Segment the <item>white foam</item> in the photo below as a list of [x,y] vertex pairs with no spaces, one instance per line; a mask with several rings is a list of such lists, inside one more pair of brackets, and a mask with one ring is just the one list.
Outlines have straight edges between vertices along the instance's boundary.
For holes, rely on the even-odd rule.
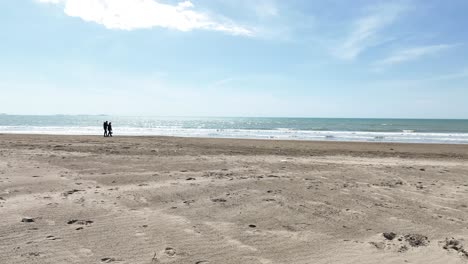
[[[468,133],[429,133],[407,132],[374,132],[352,131],[311,131],[286,129],[264,130],[232,129],[222,129],[184,128],[177,126],[161,126],[153,128],[119,127],[114,127],[114,135],[141,136],[168,136],[191,137],[224,138],[276,139],[281,140],[309,140],[342,141],[377,142],[429,143],[441,143],[468,144]],[[82,135],[103,135],[102,128],[93,126],[85,127],[54,127],[24,126],[0,126],[0,133],[31,134]]]

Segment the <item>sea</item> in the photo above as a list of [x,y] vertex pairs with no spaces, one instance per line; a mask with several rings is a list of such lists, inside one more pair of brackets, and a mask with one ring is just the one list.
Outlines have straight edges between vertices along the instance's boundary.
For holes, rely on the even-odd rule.
[[166,136],[189,137],[218,138],[241,138],[275,140],[300,140],[333,141],[376,142],[427,143],[468,144],[468,120],[418,119],[368,119],[346,118],[296,118],[232,117],[166,117],[132,116],[82,115],[14,115],[0,114],[0,134],[12,133],[21,134],[92,135],[103,135],[102,125],[104,121],[112,122],[114,136]]

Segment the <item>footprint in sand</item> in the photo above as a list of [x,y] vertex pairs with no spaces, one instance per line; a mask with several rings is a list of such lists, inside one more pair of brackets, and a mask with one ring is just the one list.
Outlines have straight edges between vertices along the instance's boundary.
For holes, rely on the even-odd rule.
[[176,254],[176,252],[174,248],[168,247],[167,247],[164,252],[166,255],[170,257],[174,257]]
[[53,240],[51,241],[60,240],[60,238],[58,238],[52,235],[50,235],[45,238],[48,240]]
[[79,192],[83,192],[85,190],[72,189],[74,190],[67,191],[61,194],[64,196],[65,197],[66,197],[75,193]]
[[442,248],[448,251],[453,251],[457,252],[462,256],[466,258],[468,258],[468,250],[464,248],[464,243],[463,239],[458,239],[452,238],[450,239],[446,238],[445,243]]
[[137,232],[136,234],[135,232],[135,236],[138,237],[142,237],[146,235],[146,233]]
[[175,249],[171,247],[167,247],[163,250],[165,251],[160,252],[159,254],[155,252],[151,263],[160,263],[173,262],[173,261],[177,254]]
[[44,253],[40,252],[30,252],[28,253],[23,254],[20,256],[25,257],[39,257]]
[[115,258],[111,258],[107,257],[106,258],[102,258],[101,261],[103,263],[109,263],[117,261]]
[[188,205],[192,205],[190,204],[195,203],[195,200],[186,200],[188,201],[184,201],[183,203]]
[[92,250],[90,249],[85,248],[81,248],[80,250],[79,248],[79,254],[85,257],[90,257],[94,255]]
[[428,246],[430,243],[429,238],[423,235],[417,234],[398,235],[393,232],[387,232],[382,234],[384,241],[376,242],[368,242],[372,245],[381,250],[394,250],[400,253],[403,253],[407,251],[411,248],[424,247]]

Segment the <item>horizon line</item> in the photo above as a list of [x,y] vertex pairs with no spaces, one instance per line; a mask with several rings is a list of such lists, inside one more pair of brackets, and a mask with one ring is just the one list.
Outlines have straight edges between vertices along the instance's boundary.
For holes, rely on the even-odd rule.
[[468,121],[468,118],[443,118],[421,117],[323,117],[301,116],[303,117],[297,116],[207,116],[209,115],[203,116],[204,115],[196,116],[198,115],[190,116],[166,115],[129,115],[107,114],[16,114],[0,113],[0,116],[91,116],[95,117],[99,116],[108,117],[147,117],[170,118],[260,118],[268,118],[277,119],[281,118],[296,119],[374,119],[397,120],[453,120]]

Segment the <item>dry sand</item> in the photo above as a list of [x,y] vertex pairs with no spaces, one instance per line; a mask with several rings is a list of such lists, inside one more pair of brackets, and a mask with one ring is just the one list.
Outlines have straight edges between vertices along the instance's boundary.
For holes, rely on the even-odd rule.
[[0,263],[189,263],[193,264],[256,263],[468,263],[468,146],[457,145],[384,144],[175,138],[153,137],[123,137],[0,135]]

